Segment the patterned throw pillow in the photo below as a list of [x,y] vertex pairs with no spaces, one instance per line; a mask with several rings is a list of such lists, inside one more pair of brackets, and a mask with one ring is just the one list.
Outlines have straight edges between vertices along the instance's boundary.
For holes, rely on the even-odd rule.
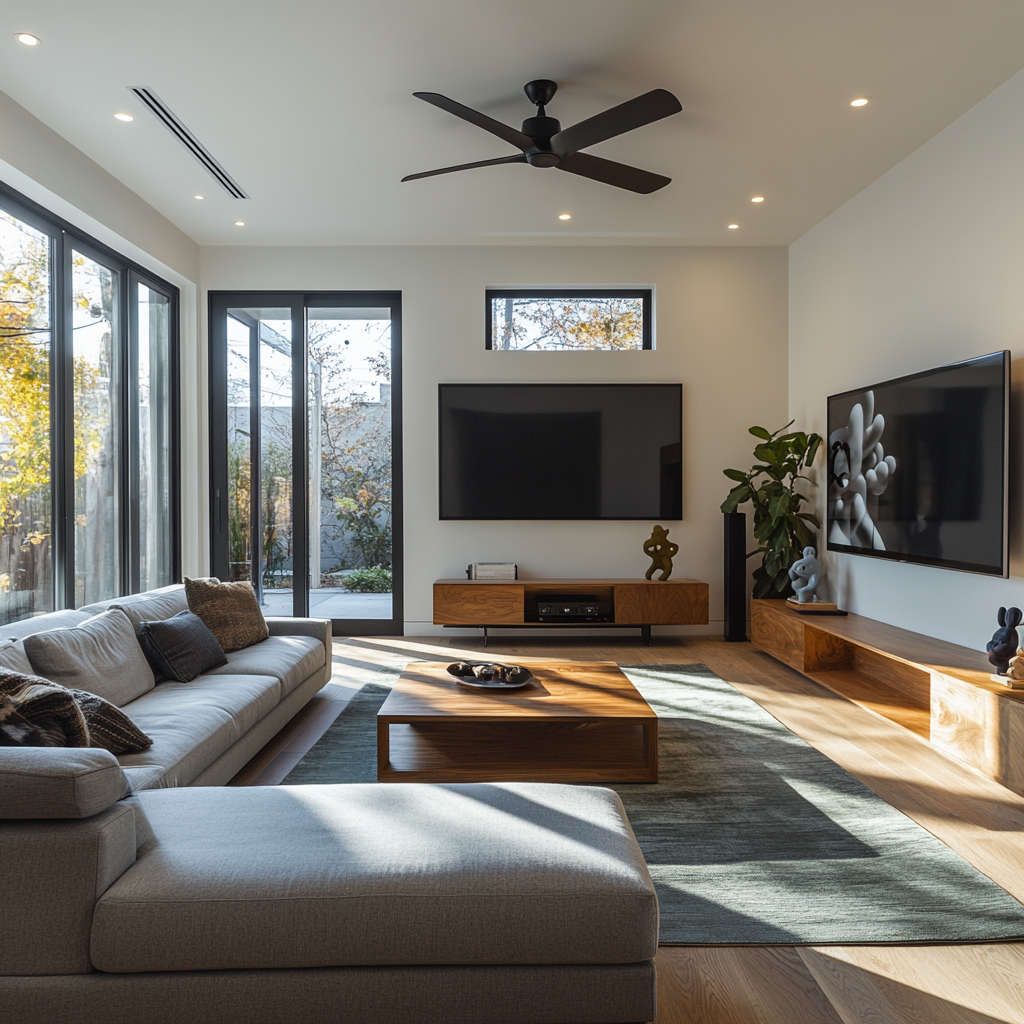
[[200,617],[212,633],[224,652],[228,653],[245,648],[268,638],[269,630],[258,604],[252,584],[248,581],[223,583],[202,579],[191,580],[185,577],[184,584],[190,610]]
[[208,669],[228,664],[224,652],[214,635],[199,616],[189,611],[183,611],[165,620],[143,621],[138,624],[139,641],[156,675],[182,682],[189,682]]
[[115,754],[136,753],[148,749],[153,741],[120,708],[99,696],[79,689],[68,689],[84,716],[90,736],[90,746],[104,748]]
[[0,746],[50,746],[61,745],[64,737],[63,731],[53,719],[47,719],[45,726],[39,723],[33,723],[20,714],[14,701],[8,696],[0,694]]
[[[38,677],[0,670],[0,697],[5,698],[6,717],[15,727],[14,732],[4,729],[5,745],[15,745],[15,737],[19,733],[25,737],[17,745],[86,747],[90,745],[89,731],[84,715],[68,689]],[[33,728],[26,733],[21,727],[23,721]]]

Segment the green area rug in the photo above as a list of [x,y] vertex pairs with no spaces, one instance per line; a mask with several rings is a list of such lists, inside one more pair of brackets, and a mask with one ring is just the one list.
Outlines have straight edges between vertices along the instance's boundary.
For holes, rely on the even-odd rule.
[[[621,667],[659,716],[659,784],[617,786],[658,890],[662,944],[817,944],[973,942],[1024,938],[1024,907],[951,850],[701,664]],[[375,716],[399,670],[382,670],[379,680],[364,686],[321,739],[286,778],[284,784],[375,781],[376,773]]]

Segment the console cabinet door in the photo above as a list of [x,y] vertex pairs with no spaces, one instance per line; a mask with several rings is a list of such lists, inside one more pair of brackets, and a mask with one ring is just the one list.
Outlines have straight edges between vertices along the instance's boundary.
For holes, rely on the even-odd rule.
[[615,585],[615,624],[655,625],[662,624],[708,624],[708,605],[707,588],[705,584],[666,584]]
[[523,624],[524,620],[524,589],[521,585],[457,585],[435,584],[433,602],[434,624],[457,625]]

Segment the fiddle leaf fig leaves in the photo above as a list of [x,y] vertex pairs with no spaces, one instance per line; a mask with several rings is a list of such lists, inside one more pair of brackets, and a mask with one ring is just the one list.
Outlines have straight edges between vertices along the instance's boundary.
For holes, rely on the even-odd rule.
[[752,502],[754,535],[760,546],[746,556],[762,555],[762,563],[754,573],[754,598],[787,596],[793,593],[787,570],[802,553],[802,547],[817,543],[808,523],[819,529],[822,523],[814,513],[801,511],[801,504],[809,499],[795,488],[797,481],[809,479],[801,472],[812,464],[822,442],[821,435],[801,431],[786,433],[793,421],[772,434],[760,426],[751,426],[748,432],[758,440],[753,453],[758,462],[747,471],[726,468],[724,475],[736,484],[721,505],[722,512],[732,512],[748,502]]

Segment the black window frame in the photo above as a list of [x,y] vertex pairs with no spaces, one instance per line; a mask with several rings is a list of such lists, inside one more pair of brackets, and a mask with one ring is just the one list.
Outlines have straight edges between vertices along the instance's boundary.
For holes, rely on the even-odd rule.
[[[643,299],[642,311],[643,319],[641,348],[623,351],[653,351],[653,288],[577,288],[525,288],[485,288],[485,348],[489,351],[523,351],[515,349],[507,350],[495,349],[493,345],[493,326],[492,305],[493,299],[508,299],[547,300],[563,298],[572,299]],[[586,351],[562,348],[558,349],[534,349],[533,352]]]
[[119,374],[117,382],[118,444],[124,457],[119,460],[117,507],[121,513],[118,541],[120,550],[119,597],[137,593],[140,579],[137,481],[131,480],[134,451],[131,435],[138,418],[130,404],[138,384],[130,376],[132,366],[137,366],[137,304],[131,301],[131,291],[139,282],[169,298],[170,447],[169,504],[172,537],[170,574],[172,582],[181,581],[180,289],[0,180],[0,210],[50,237],[51,296],[50,325],[50,406],[52,510],[52,566],[55,610],[75,609],[74,499],[74,427],[72,271],[73,250],[100,263],[119,276],[118,311],[120,326],[117,357]]
[[[392,582],[392,617],[388,619],[331,619],[334,636],[380,636],[404,634],[404,534],[402,380],[402,291],[387,290],[375,291],[336,290],[330,291],[212,290],[207,293],[209,378],[210,562],[212,575],[222,579],[231,579],[228,552],[228,478],[227,313],[232,308],[291,308],[292,338],[302,340],[301,346],[294,346],[292,360],[292,492],[308,493],[308,414],[305,383],[297,388],[293,380],[307,381],[308,343],[306,328],[309,312],[318,308],[349,307],[387,307],[391,310]],[[308,501],[292,505],[293,544],[298,557],[293,568],[293,578],[308,578],[310,519]],[[293,587],[293,617],[308,617],[308,587]],[[258,437],[258,414],[249,421]],[[251,494],[259,494],[258,484],[252,484]],[[253,555],[258,540],[252,537]]]

